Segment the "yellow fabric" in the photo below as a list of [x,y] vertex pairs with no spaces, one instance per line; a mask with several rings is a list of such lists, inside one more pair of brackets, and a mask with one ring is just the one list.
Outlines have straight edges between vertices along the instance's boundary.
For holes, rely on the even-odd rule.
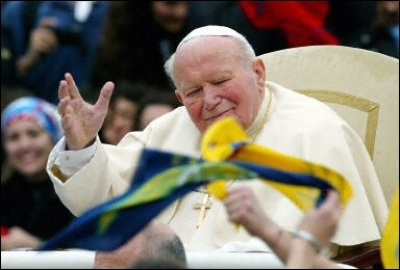
[[383,234],[381,242],[381,255],[383,264],[386,269],[392,269],[399,268],[399,188],[397,185],[397,188],[392,199],[391,206],[389,211],[389,215]]
[[[245,132],[235,120],[231,117],[227,117],[216,122],[205,132],[201,145],[204,158],[208,160],[218,161],[228,159],[250,162],[270,167],[275,169],[313,176],[323,179],[332,185],[341,195],[342,208],[346,205],[353,192],[352,188],[348,181],[342,175],[331,169],[316,163],[309,162],[303,159],[281,153],[255,143],[251,143]],[[292,184],[269,181],[265,179],[267,183],[287,196],[301,209],[305,211],[315,207],[318,198],[321,190],[312,186],[300,186],[296,184]],[[208,185],[209,191],[218,198],[222,198],[226,195],[225,186],[219,182],[215,184]],[[233,142],[240,143],[240,141],[244,141],[248,143],[242,148],[238,150],[231,146]]]

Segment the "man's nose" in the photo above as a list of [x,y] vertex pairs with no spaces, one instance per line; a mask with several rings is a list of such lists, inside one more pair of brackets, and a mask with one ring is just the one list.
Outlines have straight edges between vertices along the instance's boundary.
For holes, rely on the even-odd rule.
[[206,109],[212,109],[216,107],[221,101],[222,99],[220,95],[219,96],[219,92],[215,87],[209,86],[205,86],[203,89],[204,98],[203,96],[204,101],[204,105]]

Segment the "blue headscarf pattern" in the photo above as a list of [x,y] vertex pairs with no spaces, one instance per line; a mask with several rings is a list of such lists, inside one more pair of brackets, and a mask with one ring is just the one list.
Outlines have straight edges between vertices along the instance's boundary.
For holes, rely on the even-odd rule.
[[50,134],[53,142],[56,143],[60,139],[63,134],[63,131],[61,125],[61,120],[57,110],[56,106],[42,99],[34,97],[22,97],[15,100],[8,105],[3,111],[1,117],[1,131],[4,136],[8,125],[11,121],[17,117],[28,116],[36,120],[37,124]]

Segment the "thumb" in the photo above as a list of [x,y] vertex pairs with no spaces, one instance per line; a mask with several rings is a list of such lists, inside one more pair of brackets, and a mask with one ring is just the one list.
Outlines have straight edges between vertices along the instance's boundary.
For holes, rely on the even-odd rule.
[[96,109],[103,111],[107,111],[110,101],[114,88],[114,83],[109,81],[105,83],[100,92],[99,98],[98,99],[95,105]]

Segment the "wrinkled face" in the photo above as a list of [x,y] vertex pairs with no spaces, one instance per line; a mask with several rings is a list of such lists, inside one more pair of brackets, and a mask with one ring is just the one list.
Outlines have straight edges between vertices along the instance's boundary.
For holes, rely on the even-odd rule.
[[190,40],[181,46],[175,55],[174,70],[175,83],[177,88],[176,94],[180,102],[184,104],[192,120],[200,131],[203,132],[216,120],[226,116],[232,116],[241,124],[244,129],[248,129],[256,116],[264,95],[265,77],[265,68],[261,60],[256,60],[252,63],[246,63],[240,55],[240,50],[237,42],[231,38],[216,36],[211,36]]
[[176,33],[182,30],[186,23],[188,16],[188,5],[187,1],[152,1],[152,7],[153,17],[156,22],[163,28],[167,31],[172,33]]
[[144,129],[150,122],[158,117],[171,111],[174,109],[171,105],[165,104],[149,104],[143,110],[139,119],[140,123],[139,122],[140,129]]
[[137,110],[138,104],[128,99],[121,97],[117,97],[114,101],[108,112],[104,125],[102,129],[102,133],[106,143],[113,144],[117,144],[128,132],[133,131],[135,122],[135,118]]
[[12,166],[18,171],[29,178],[41,175],[45,172],[46,165],[49,154],[54,145],[49,134],[41,127],[31,120],[20,119],[12,121],[6,129],[4,145],[5,150],[10,160]]

